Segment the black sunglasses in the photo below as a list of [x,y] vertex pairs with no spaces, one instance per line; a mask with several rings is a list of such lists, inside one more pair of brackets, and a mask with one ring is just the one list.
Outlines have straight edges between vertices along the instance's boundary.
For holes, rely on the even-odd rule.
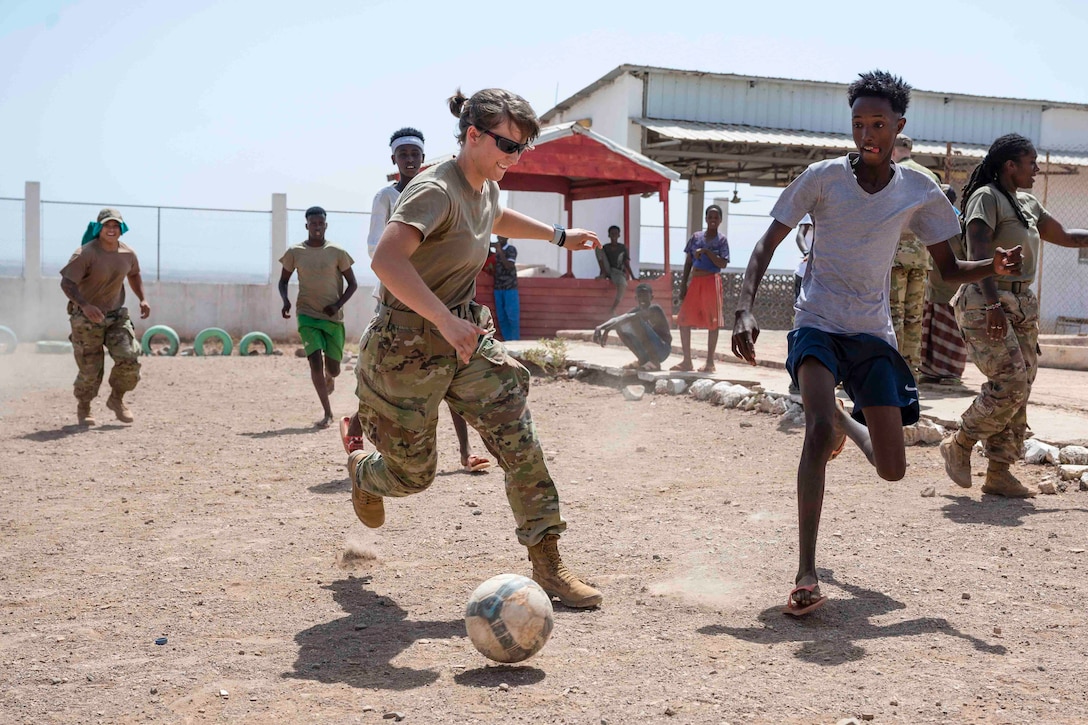
[[533,148],[532,143],[519,143],[500,135],[496,134],[489,130],[476,126],[478,130],[494,139],[497,147],[501,151],[506,154],[521,154],[527,150]]

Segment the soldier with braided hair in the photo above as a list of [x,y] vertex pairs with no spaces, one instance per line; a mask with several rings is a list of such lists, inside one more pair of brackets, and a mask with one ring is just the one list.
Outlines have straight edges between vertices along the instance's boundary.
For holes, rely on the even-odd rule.
[[1031,189],[1038,170],[1036,149],[1030,140],[1018,134],[1007,134],[995,140],[984,159],[974,170],[963,193],[963,211],[969,260],[988,259],[996,247],[1023,246],[1023,264],[1014,275],[1000,279],[988,278],[963,286],[951,301],[973,362],[988,378],[977,397],[962,415],[960,429],[942,442],[940,448],[949,477],[962,488],[972,486],[970,459],[972,447],[979,440],[984,441],[988,464],[983,493],[1009,497],[1030,497],[1036,495],[1011,473],[1010,464],[1019,458],[1027,427],[1027,405],[1038,364],[1038,300],[1030,288],[1036,269],[1041,240],[1076,249],[1088,246],[1088,229],[1067,229],[1051,216],[1033,195],[1020,189]]

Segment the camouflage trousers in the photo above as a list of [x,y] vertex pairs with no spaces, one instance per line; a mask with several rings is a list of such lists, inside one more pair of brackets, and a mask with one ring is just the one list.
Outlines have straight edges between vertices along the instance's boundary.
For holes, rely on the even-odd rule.
[[68,309],[72,331],[69,338],[73,345],[73,351],[78,370],[74,385],[74,395],[80,402],[89,402],[97,396],[104,375],[105,351],[109,352],[114,364],[109,379],[110,388],[119,394],[133,390],[140,379],[140,348],[127,309],[123,307],[106,314],[103,323],[95,323],[88,319],[76,305],[69,303]]
[[897,265],[892,268],[890,280],[890,298],[891,316],[900,353],[912,369],[916,368],[921,358],[922,321],[927,271],[924,267],[906,267]]
[[374,495],[400,497],[422,492],[434,481],[437,468],[436,431],[439,407],[443,400],[478,431],[485,445],[505,472],[505,489],[516,523],[516,536],[524,546],[536,545],[547,533],[560,533],[567,527],[559,512],[559,499],[534,428],[527,402],[530,374],[524,366],[509,356],[503,344],[494,339],[494,324],[488,309],[472,302],[453,311],[461,317],[471,319],[488,332],[467,364],[458,359],[454,349],[428,321],[413,313],[398,311],[382,306],[361,339],[359,360],[356,367],[358,412],[364,433],[376,449],[357,466],[353,484]]
[[999,289],[999,298],[1006,315],[1008,326],[1004,339],[994,342],[987,336],[987,315],[983,307],[985,300],[977,284],[963,285],[952,301],[958,324],[963,333],[971,359],[987,379],[979,394],[962,416],[961,429],[964,435],[974,440],[983,440],[988,459],[1000,463],[1012,463],[1019,459],[1027,429],[1027,404],[1038,367],[1038,299],[1026,288],[1018,294]]

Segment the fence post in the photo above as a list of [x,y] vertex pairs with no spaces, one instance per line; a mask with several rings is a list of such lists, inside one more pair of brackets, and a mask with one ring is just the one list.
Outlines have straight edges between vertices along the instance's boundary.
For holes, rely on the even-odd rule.
[[269,283],[277,283],[280,276],[278,267],[279,261],[285,253],[287,249],[287,198],[285,193],[273,193],[272,198],[271,243],[271,256],[269,268]]
[[40,182],[32,181],[26,181],[24,195],[24,255],[23,278],[27,280],[42,280],[41,258],[41,199]]

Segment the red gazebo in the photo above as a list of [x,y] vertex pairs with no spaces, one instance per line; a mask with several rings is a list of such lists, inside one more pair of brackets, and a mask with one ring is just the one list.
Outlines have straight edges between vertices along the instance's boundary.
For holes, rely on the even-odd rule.
[[[499,187],[509,191],[553,192],[563,195],[568,227],[575,226],[573,207],[575,201],[622,196],[624,201],[623,242],[630,249],[630,196],[657,193],[664,206],[664,276],[650,282],[657,303],[670,312],[672,291],[669,257],[669,214],[668,193],[671,182],[680,178],[678,173],[577,123],[565,123],[544,128],[535,142],[535,149],[524,153],[518,164],[507,172]],[[615,291],[607,280],[574,278],[571,269],[571,252],[567,251],[567,272],[560,278],[519,277],[522,337],[551,337],[559,329],[590,329],[607,319]],[[482,272],[478,279],[476,300],[493,308],[493,278]],[[634,306],[634,286],[632,281],[617,313]]]

